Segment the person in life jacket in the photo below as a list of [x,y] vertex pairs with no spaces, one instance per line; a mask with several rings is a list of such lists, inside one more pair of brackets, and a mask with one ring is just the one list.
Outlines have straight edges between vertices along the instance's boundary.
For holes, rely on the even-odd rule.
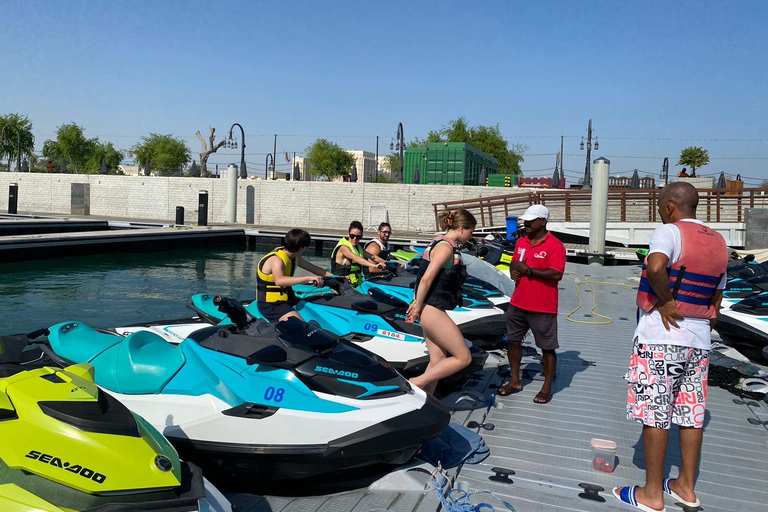
[[462,286],[467,276],[466,268],[462,261],[459,247],[470,239],[476,225],[476,221],[472,214],[463,209],[452,212],[444,211],[439,218],[442,227],[447,230],[446,234],[435,238],[424,252],[417,276],[413,300],[407,311],[407,322],[413,323],[418,321],[422,328],[430,359],[427,369],[422,375],[412,378],[410,382],[433,395],[439,380],[459,372],[471,363],[471,354],[464,338],[459,329],[446,312],[462,304]]
[[[722,236],[697,219],[698,191],[688,182],[676,182],[664,187],[658,198],[659,211],[663,224],[654,230],[639,285],[636,300],[640,312],[627,374],[627,419],[643,423],[643,444],[646,473],[645,485],[614,488],[613,493],[619,500],[645,510],[664,510],[664,493],[689,509],[699,509],[701,503],[694,490],[705,423],[711,331],[715,323],[726,281],[726,269],[729,256],[726,244]],[[670,428],[674,424],[679,427],[680,469],[677,478],[665,477],[664,466]]]
[[[389,241],[392,231],[390,224],[386,222],[382,222],[377,229],[377,238],[373,239],[366,244],[364,249],[366,257],[371,260],[377,262],[385,262],[390,259],[391,251],[391,247]],[[387,271],[379,269],[366,267],[366,270],[372,274],[382,273]]]
[[[303,259],[302,255],[310,243],[311,239],[309,233],[300,229],[291,229],[283,239],[283,246],[276,248],[261,259],[257,266],[257,305],[260,313],[270,322],[276,322],[285,320],[291,316],[301,317],[293,308],[297,300],[291,286],[298,284],[313,284],[319,287],[323,286],[323,280],[321,276],[330,274],[323,269]],[[294,276],[297,266],[313,274],[313,276]]]
[[358,221],[354,221],[350,224],[347,237],[343,237],[337,244],[334,249],[331,256],[331,270],[333,274],[341,276],[348,276],[352,286],[357,288],[363,281],[363,275],[362,268],[366,267],[382,269],[386,269],[384,262],[379,258],[380,261],[370,261],[365,257],[365,253],[360,243],[363,231],[363,225]]

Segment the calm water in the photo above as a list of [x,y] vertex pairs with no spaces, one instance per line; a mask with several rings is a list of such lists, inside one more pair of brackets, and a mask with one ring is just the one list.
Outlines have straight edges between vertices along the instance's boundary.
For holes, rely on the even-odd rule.
[[[255,250],[238,250],[233,248],[201,249],[133,254],[112,254],[36,261],[25,263],[0,263],[0,334],[27,332],[68,320],[78,320],[93,326],[106,328],[138,322],[191,316],[192,312],[185,305],[191,295],[204,292],[220,294],[239,299],[255,299],[255,265],[270,248],[263,247]],[[329,267],[330,253],[319,254],[305,254],[306,259],[322,267]]]

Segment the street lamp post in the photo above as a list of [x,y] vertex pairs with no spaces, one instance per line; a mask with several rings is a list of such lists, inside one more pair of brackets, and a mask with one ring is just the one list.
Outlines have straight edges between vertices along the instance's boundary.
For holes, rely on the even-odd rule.
[[268,153],[266,156],[265,161],[265,179],[269,179],[269,176],[270,170],[273,174],[275,168],[274,163],[274,159],[273,155]]
[[400,165],[399,173],[397,182],[401,185],[404,181],[403,172],[404,159],[403,154],[405,147],[404,137],[403,132],[403,127],[402,123],[398,123],[398,127],[396,135],[397,146],[395,146],[394,141],[390,143],[390,149],[391,151],[395,150],[399,151]]
[[19,172],[21,169],[21,164],[20,131],[17,126],[10,124],[5,124],[0,132],[3,146],[5,145],[5,129],[8,127],[15,129],[17,133],[16,160],[17,159],[15,172]]
[[[585,173],[583,181],[583,188],[591,188],[590,166],[591,162],[592,136],[593,131],[592,126],[592,121],[590,118],[588,125],[587,136],[587,140],[586,149],[587,147],[586,160]],[[584,150],[585,145],[583,136],[580,145],[580,150]],[[595,139],[595,145],[594,147],[596,151],[599,149],[599,144],[596,136]]]
[[665,157],[663,162],[661,174],[660,172],[660,179],[663,180],[664,186],[666,186],[668,181],[669,175],[668,173],[669,169],[669,161],[667,157]]
[[237,142],[233,137],[233,130],[235,126],[240,128],[242,140],[241,149],[240,177],[244,179],[248,177],[244,155],[246,145],[245,140],[245,136],[243,127],[239,123],[235,123],[231,126],[226,143],[226,147],[230,149],[237,149],[238,146]]

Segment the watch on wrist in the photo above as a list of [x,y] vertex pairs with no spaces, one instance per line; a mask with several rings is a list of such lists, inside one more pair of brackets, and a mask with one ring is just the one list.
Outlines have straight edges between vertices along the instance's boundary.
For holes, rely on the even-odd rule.
[[532,268],[528,267],[526,271],[526,275],[529,277],[532,277],[533,275],[533,273]]

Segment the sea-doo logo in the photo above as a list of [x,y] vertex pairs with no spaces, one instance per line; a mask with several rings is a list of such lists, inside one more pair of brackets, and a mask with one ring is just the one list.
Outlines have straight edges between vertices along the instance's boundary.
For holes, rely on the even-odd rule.
[[358,373],[351,372],[342,370],[337,370],[330,368],[318,365],[315,369],[316,372],[325,373],[336,375],[344,377],[354,378],[358,378]]
[[81,476],[87,479],[89,479],[99,484],[103,484],[107,477],[104,475],[93,470],[78,464],[73,464],[69,462],[63,461],[58,457],[45,453],[33,450],[24,456],[26,457],[50,465]]
[[395,314],[395,316],[396,318],[407,319],[407,315],[401,314]]

